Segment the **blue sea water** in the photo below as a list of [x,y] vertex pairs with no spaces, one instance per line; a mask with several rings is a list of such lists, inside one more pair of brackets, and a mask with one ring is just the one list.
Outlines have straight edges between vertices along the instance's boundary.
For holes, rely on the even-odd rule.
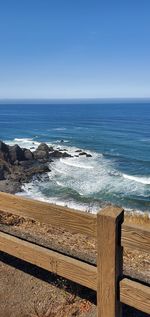
[[[22,104],[0,104],[0,139],[10,144],[18,143],[21,147],[36,148],[40,142],[45,142],[52,145],[56,148],[60,148],[66,150],[74,156],[73,158],[59,159],[50,164],[51,172],[40,180],[35,178],[31,183],[23,186],[23,194],[27,196],[80,209],[97,210],[106,202],[120,205],[129,210],[137,210],[150,212],[150,102],[141,101],[139,102],[131,102],[127,101],[119,102],[81,102],[69,102]],[[78,149],[84,149],[93,156],[91,157],[76,157]]]

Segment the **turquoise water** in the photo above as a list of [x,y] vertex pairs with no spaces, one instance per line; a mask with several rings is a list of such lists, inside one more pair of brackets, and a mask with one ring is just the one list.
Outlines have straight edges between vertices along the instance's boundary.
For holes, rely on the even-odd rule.
[[[32,183],[24,185],[24,195],[52,202],[82,209],[94,210],[99,209],[103,201],[114,203],[129,209],[145,211],[150,211],[150,103],[146,102],[124,102],[122,103],[99,103],[85,102],[52,104],[22,104],[0,105],[0,139],[11,144],[17,143],[23,147],[37,147],[41,141],[66,150],[75,155],[77,149],[83,149],[92,154],[92,158],[80,157],[76,157],[57,160],[51,166],[51,173],[39,180],[35,178]],[[64,143],[59,142],[64,139]]]

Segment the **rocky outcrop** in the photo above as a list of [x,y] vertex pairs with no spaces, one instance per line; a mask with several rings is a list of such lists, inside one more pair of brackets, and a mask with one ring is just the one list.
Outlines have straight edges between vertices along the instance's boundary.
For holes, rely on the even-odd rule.
[[79,155],[80,156],[92,157],[92,155],[85,152],[80,152]]
[[[33,153],[28,149],[21,149],[18,145],[10,146],[5,144],[4,142],[0,141],[0,191],[4,191],[14,193],[21,190],[22,183],[30,181],[34,175],[38,175],[44,173],[49,172],[50,170],[47,163],[49,163],[48,157],[49,149],[46,144],[41,144],[37,150]],[[38,161],[41,157],[46,161]],[[37,157],[33,154],[37,151]],[[43,156],[39,156],[41,152],[43,152]]]
[[66,152],[63,152],[59,150],[54,150],[53,152],[49,153],[49,157],[54,158],[62,158],[73,157],[71,155]]
[[41,143],[36,150],[36,151],[33,152],[34,159],[39,160],[44,160],[49,158],[49,148],[47,144],[43,143]]
[[92,157],[92,155],[88,153],[86,153],[86,157]]
[[13,145],[15,146],[9,146],[9,160],[11,164],[12,162],[12,164],[16,161],[21,161],[25,159],[24,155],[24,151],[17,145]]
[[[1,141],[0,142],[0,191],[5,191],[10,193],[14,193],[20,191],[21,191],[22,184],[30,181],[35,174],[38,178],[42,173],[46,173],[50,171],[49,167],[49,163],[52,162],[52,159],[69,158],[73,157],[65,149],[59,148],[54,149],[51,145],[51,147],[44,143],[41,143],[36,150],[32,152],[28,149],[24,148],[20,148],[17,144],[13,146],[10,146]],[[79,154],[74,157],[82,156],[91,157],[91,154],[86,153],[81,150],[76,150],[77,154]]]
[[0,167],[0,181],[5,179],[4,172],[4,166],[2,164]]
[[1,141],[0,142],[0,159],[6,161],[10,160],[9,159],[9,148],[6,144]]
[[33,155],[31,151],[27,149],[23,149],[18,146],[17,144],[13,146],[6,145],[4,142],[0,141],[0,159],[1,159],[11,164],[13,164],[17,161],[22,161],[26,160],[33,159]]
[[49,146],[45,143],[41,143],[38,147],[37,150],[41,151],[40,150],[42,151],[49,152],[50,150]]
[[88,153],[82,151],[82,150],[79,149],[74,152],[78,153],[79,157],[80,156],[92,157],[92,155]]
[[0,180],[4,180],[7,179],[8,175],[11,173],[9,168],[9,164],[3,160],[1,158],[0,160]]
[[33,153],[28,149],[24,149],[24,159],[27,160],[33,160]]

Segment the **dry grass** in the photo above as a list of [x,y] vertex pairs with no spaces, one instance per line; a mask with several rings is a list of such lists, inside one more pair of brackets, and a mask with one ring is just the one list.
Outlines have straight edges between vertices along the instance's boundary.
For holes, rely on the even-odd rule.
[[34,306],[34,310],[36,312],[25,317],[71,317],[80,316],[85,313],[87,313],[91,310],[92,306],[90,302],[85,300],[80,300],[74,295],[69,295],[64,301],[63,303],[59,303],[57,302],[57,298],[51,300],[51,301],[48,308],[44,308],[39,304],[41,303],[35,303]]
[[139,213],[141,214],[132,212],[128,213],[130,212],[125,212],[125,223],[127,223],[140,225],[144,226],[143,225],[148,228],[150,228],[150,215],[147,213]]

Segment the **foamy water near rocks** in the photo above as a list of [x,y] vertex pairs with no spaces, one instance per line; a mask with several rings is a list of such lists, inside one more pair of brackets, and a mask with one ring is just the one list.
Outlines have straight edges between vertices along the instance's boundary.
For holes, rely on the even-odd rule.
[[[61,149],[54,149],[53,147],[49,147],[47,144],[43,143],[40,144],[34,152],[29,149],[23,148],[16,144],[12,146],[0,141],[0,190],[5,192],[14,193],[18,192],[22,190],[22,184],[31,181],[34,175],[38,176],[42,174],[50,172],[49,164],[56,159],[72,157],[73,156]],[[81,151],[80,154],[88,156],[87,153]]]

